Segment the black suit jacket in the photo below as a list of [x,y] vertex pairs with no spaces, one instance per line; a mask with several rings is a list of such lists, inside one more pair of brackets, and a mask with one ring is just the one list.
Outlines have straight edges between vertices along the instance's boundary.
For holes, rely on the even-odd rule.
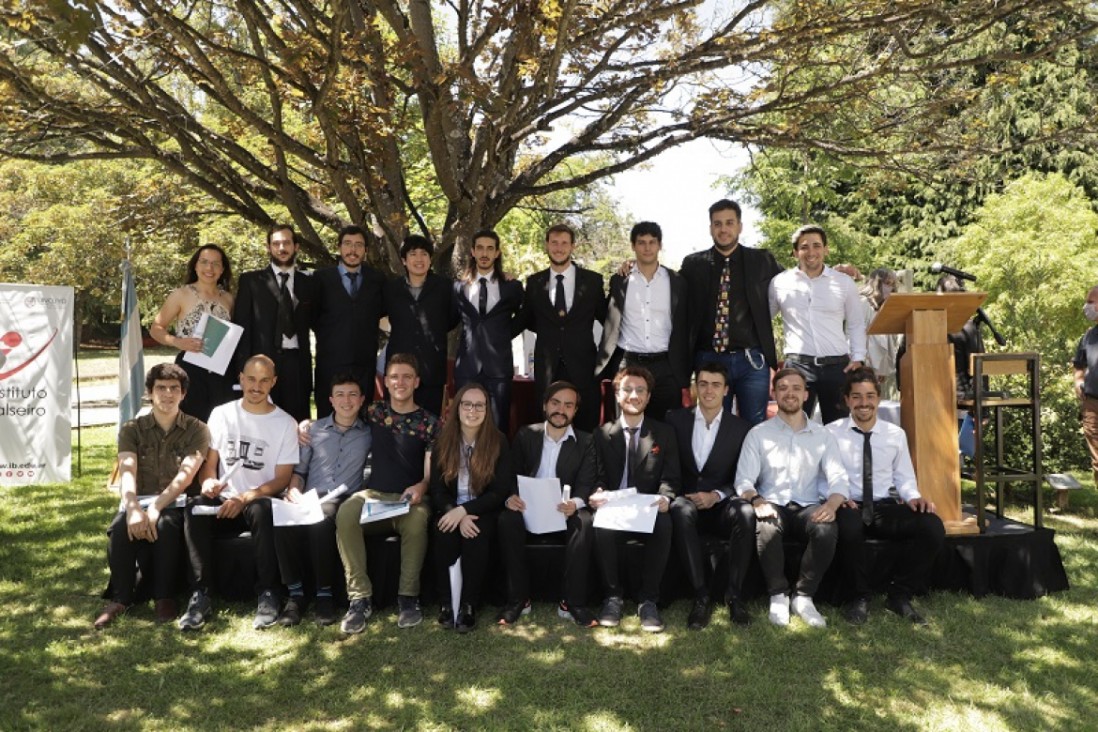
[[562,318],[553,305],[556,283],[549,268],[531,275],[527,281],[522,318],[523,327],[534,332],[537,336],[534,356],[536,391],[538,395],[544,394],[546,387],[560,377],[555,373],[558,363],[567,363],[569,379],[580,389],[591,387],[595,382],[595,365],[597,354],[592,325],[606,319],[606,303],[602,275],[576,266],[576,280],[572,306]]
[[[245,272],[240,276],[232,317],[233,322],[243,327],[244,331],[234,356],[235,373],[228,375],[234,380],[248,358],[257,354],[263,354],[273,357],[281,351],[282,339],[277,317],[280,285],[273,269],[269,266],[259,270]],[[298,270],[294,274],[293,293],[297,302],[294,309],[294,329],[297,337],[300,353],[306,363],[311,363],[311,349],[309,329],[316,303],[315,282],[311,274]]]
[[[484,488],[480,495],[463,504],[468,514],[480,516],[493,511],[498,511],[507,497],[513,493],[516,480],[510,449],[505,435],[500,433],[500,444],[501,448],[493,478]],[[428,490],[432,508],[436,514],[442,514],[457,506],[457,482],[447,482],[443,480],[442,471],[437,462],[438,452],[433,450],[431,462],[431,475]]]
[[747,421],[728,413],[723,414],[712,449],[703,467],[697,465],[692,449],[692,438],[697,407],[669,410],[665,418],[672,429],[681,448],[679,455],[680,459],[682,483],[681,494],[719,490],[728,495],[735,495],[734,486],[736,470],[743,442],[751,426]]
[[523,287],[519,281],[500,279],[499,284],[500,298],[484,317],[480,316],[478,304],[469,300],[464,293],[465,281],[461,280],[452,283],[453,301],[463,326],[455,362],[455,378],[470,379],[482,373],[486,376],[496,378],[509,378],[514,375],[511,340],[520,332],[519,319],[523,298]]
[[[777,368],[777,361],[772,322],[769,309],[768,286],[771,279],[783,269],[768,250],[741,246],[744,262],[746,299],[764,357],[771,368]],[[706,250],[688,255],[683,261],[680,272],[686,283],[690,296],[689,318],[691,325],[691,340],[694,352],[712,350],[712,343],[703,343],[706,325],[713,322],[716,302],[716,290],[713,273],[717,266],[718,255],[714,246]]]
[[[668,424],[645,417],[639,434],[637,467],[633,475],[633,483],[639,493],[663,495],[671,502],[681,488],[679,451],[674,431]],[[620,486],[625,470],[626,436],[619,419],[599,427],[593,438],[596,461],[596,489],[617,490]]]
[[317,304],[313,321],[313,329],[316,335],[316,386],[320,394],[327,395],[331,378],[340,372],[350,371],[363,380],[363,388],[372,389],[376,372],[378,345],[378,323],[385,314],[383,293],[384,277],[380,272],[364,265],[359,269],[363,276],[357,294],[353,299],[347,292],[337,266],[316,271],[314,278],[317,294]]
[[458,322],[453,302],[453,290],[449,280],[433,272],[428,272],[418,299],[413,298],[404,277],[391,278],[385,282],[384,301],[391,328],[387,356],[399,353],[409,353],[415,356],[419,365],[419,377],[422,384],[435,386],[446,384],[447,334]]
[[[668,348],[669,359],[678,387],[689,387],[693,358],[693,342],[690,336],[690,326],[688,316],[688,300],[685,281],[676,271],[665,267],[670,277],[670,285],[672,330]],[[615,273],[611,278],[608,304],[595,372],[601,378],[612,378],[618,369],[622,356],[618,343],[625,310],[625,303],[628,287],[628,278]]]
[[[595,484],[595,461],[591,434],[580,430],[575,430],[575,439],[567,439],[561,446],[556,465],[556,477],[560,480],[561,486],[571,485],[571,498],[579,498],[586,502]],[[545,423],[538,423],[521,427],[516,434],[512,444],[512,450],[516,475],[535,476],[540,466],[544,443]]]

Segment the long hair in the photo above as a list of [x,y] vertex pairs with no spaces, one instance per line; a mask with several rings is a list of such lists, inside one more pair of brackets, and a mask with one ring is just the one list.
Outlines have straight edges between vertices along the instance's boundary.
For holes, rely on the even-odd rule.
[[[461,401],[469,391],[478,391],[483,394],[487,404],[489,398],[487,389],[471,381],[458,390],[447,412],[435,449],[438,455],[438,464],[444,482],[455,483],[458,479],[461,462],[462,434],[459,414]],[[469,462],[470,491],[478,497],[494,476],[501,449],[502,436],[494,421],[489,404],[485,410],[485,418],[480,427]]]
[[[881,267],[873,270],[870,274],[865,285],[861,289],[860,294],[866,297],[875,310],[880,308],[884,301],[881,291],[881,286],[890,280],[895,283],[896,277],[894,272],[888,268]],[[895,291],[895,284],[893,284],[893,291]]]
[[221,276],[217,281],[218,286],[226,292],[230,291],[232,283],[232,271],[228,256],[222,248],[215,244],[206,244],[198,248],[191,257],[187,265],[187,272],[185,284],[190,284],[196,282],[198,278],[196,269],[198,260],[203,251],[211,250],[219,253],[222,259],[223,268],[223,272]]
[[468,283],[475,282],[479,277],[476,259],[473,252],[473,247],[478,238],[487,238],[493,241],[500,255],[495,259],[493,267],[493,276],[497,281],[502,282],[504,278],[504,271],[502,247],[500,238],[496,232],[487,228],[475,233],[471,239],[470,247],[467,256],[465,270],[463,276],[464,281]]

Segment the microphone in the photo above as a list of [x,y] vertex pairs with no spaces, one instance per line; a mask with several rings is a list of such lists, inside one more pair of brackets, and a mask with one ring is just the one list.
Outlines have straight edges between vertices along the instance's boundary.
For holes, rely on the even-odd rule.
[[935,262],[930,267],[930,271],[935,274],[940,274],[942,273],[954,276],[954,277],[975,282],[977,278],[975,275],[950,267],[939,262]]

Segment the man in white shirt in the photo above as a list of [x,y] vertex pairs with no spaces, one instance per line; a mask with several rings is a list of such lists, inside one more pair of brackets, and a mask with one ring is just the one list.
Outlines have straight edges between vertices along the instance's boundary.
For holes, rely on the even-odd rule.
[[847,415],[841,392],[846,373],[862,365],[866,352],[865,322],[857,286],[850,277],[827,266],[824,261],[828,253],[826,233],[819,226],[810,225],[799,228],[792,236],[793,252],[799,265],[775,276],[769,284],[770,316],[782,315],[786,365],[804,373],[808,386],[808,398],[804,410],[811,415],[818,399],[824,424]]
[[[810,626],[823,628],[827,623],[815,607],[812,599],[834,555],[838,534],[835,522],[836,511],[848,498],[847,478],[833,436],[823,427],[808,419],[803,409],[808,394],[804,375],[797,369],[783,368],[775,374],[772,384],[778,408],[776,416],[752,428],[743,444],[737,469],[735,485],[739,496],[750,503],[755,509],[757,550],[770,598],[769,617],[771,624],[788,626],[790,608]],[[794,597],[790,604],[788,580],[785,575],[783,537],[786,533],[807,544],[802,560]],[[827,484],[827,500],[820,504],[816,480],[822,474]]]
[[[839,540],[839,559],[846,591],[852,599],[844,605],[843,615],[849,622],[860,625],[867,620],[870,589],[863,548],[865,536],[903,542],[904,551],[894,566],[885,607],[915,624],[923,626],[927,622],[912,606],[910,597],[925,590],[930,569],[944,541],[944,528],[933,503],[920,496],[905,434],[901,427],[878,419],[879,385],[875,371],[869,368],[859,368],[848,374],[842,393],[852,416],[827,425],[827,430],[835,437],[849,480],[849,502],[838,512]],[[890,495],[892,487],[898,494],[900,501]]]

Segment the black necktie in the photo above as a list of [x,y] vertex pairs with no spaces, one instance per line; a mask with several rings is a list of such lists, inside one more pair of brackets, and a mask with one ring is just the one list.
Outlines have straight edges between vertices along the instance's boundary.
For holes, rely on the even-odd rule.
[[871,442],[872,431],[864,432],[854,427],[856,432],[863,435],[862,478],[862,522],[867,526],[872,525],[874,512],[873,489],[873,464]]
[[625,487],[633,487],[633,473],[636,467],[637,457],[637,448],[638,444],[637,435],[639,428],[624,428],[628,435],[628,441],[625,471]]
[[488,290],[488,280],[482,276],[479,281],[480,286],[479,295],[479,313],[481,316],[485,316],[487,312]]
[[279,272],[280,286],[277,316],[280,332],[284,337],[289,338],[294,336],[295,332],[293,317],[293,300],[288,285],[289,273],[283,272]]
[[350,283],[350,293],[352,297],[357,296],[359,288],[358,278],[360,273],[356,271],[346,273]]
[[554,305],[558,312],[559,316],[564,317],[567,311],[564,284],[564,274],[556,274],[556,283]]

